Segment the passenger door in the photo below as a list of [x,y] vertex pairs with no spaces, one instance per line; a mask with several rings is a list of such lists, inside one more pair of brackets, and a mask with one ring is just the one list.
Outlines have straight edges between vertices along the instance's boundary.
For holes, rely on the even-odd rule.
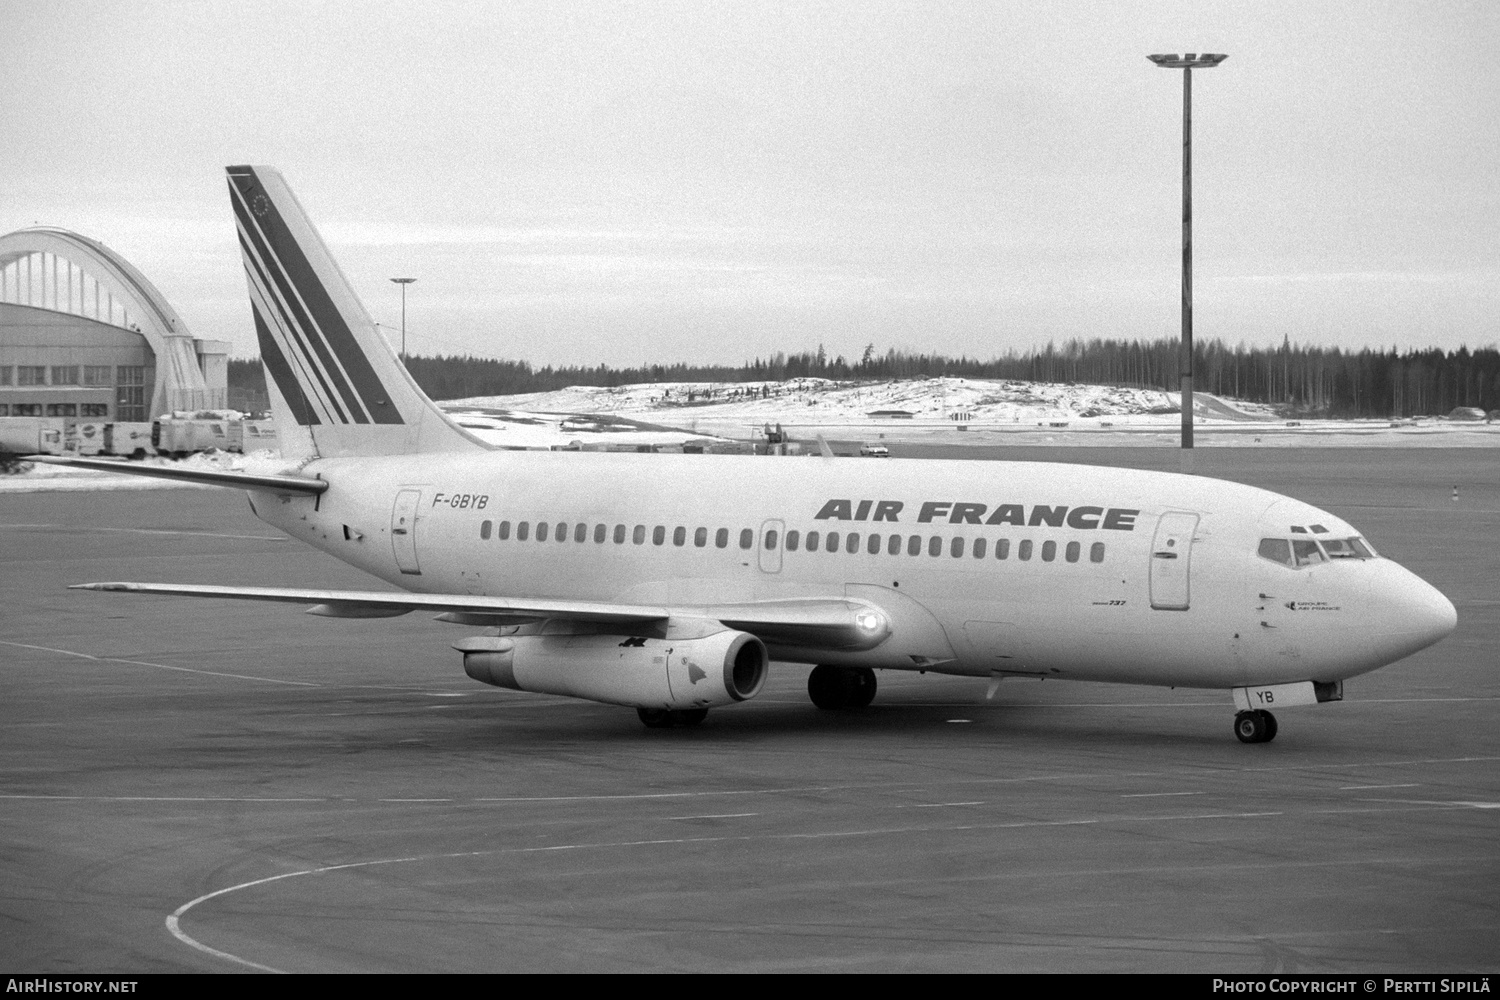
[[1159,519],[1151,548],[1149,581],[1151,608],[1161,610],[1188,610],[1190,606],[1190,568],[1192,543],[1199,517],[1195,514],[1174,511],[1165,513]]
[[393,507],[391,531],[394,554],[400,572],[409,575],[421,575],[417,554],[415,533],[417,520],[417,513],[422,491],[415,489],[399,491]]

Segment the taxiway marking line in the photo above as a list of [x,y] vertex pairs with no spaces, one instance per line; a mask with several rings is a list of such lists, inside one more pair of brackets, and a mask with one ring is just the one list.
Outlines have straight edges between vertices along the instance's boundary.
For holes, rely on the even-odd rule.
[[0,640],[2,645],[61,654],[97,662],[105,662],[144,666],[173,671],[212,676],[294,686],[313,687],[323,687],[316,683],[278,679],[213,671],[114,657],[100,656],[62,649]]
[[935,808],[952,807],[975,806],[984,805],[984,801],[976,800],[974,801],[932,803],[921,803],[901,805],[896,808]]
[[249,535],[221,533],[205,531],[173,529],[151,529],[53,524],[0,524],[0,529],[8,528],[17,529],[60,529],[72,532],[101,532],[134,533],[157,535],[181,535],[232,539],[286,541],[290,537],[281,535],[275,536]]
[[1197,791],[1181,791],[1179,792],[1141,793],[1135,793],[1123,794],[1119,797],[1126,798],[1168,797],[1173,797],[1199,795],[1204,793]]
[[1419,787],[1420,783],[1406,783],[1402,784],[1386,784],[1366,785],[1342,786],[1337,790],[1372,790],[1398,788],[1402,788]]
[[93,802],[126,802],[211,803],[215,802],[238,803],[322,803],[336,800],[323,797],[257,797],[199,796],[95,796],[73,795],[17,794],[0,794],[0,800],[84,801]]
[[165,926],[174,937],[193,948],[218,958],[262,971],[281,974],[285,971],[204,944],[182,931],[181,919],[188,911],[205,902],[238,891],[294,878],[331,872],[403,863],[495,856],[557,853],[573,851],[777,840],[811,840],[933,832],[1090,825],[1111,822],[1151,822],[1230,818],[1239,819],[1281,816],[1280,812],[1219,813],[1165,817],[1122,817],[1051,821],[1020,821],[1009,823],[935,827],[927,826],[785,834],[727,835],[550,845],[392,858],[317,867],[256,879],[210,892],[184,903],[165,919]]
[[745,813],[721,814],[710,814],[668,817],[669,820],[679,821],[683,820],[714,819],[743,818],[754,817],[762,814],[754,812],[747,812]]

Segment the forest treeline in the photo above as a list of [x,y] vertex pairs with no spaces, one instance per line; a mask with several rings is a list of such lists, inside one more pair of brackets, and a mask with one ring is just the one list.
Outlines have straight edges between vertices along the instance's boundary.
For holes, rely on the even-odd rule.
[[[1103,384],[1177,391],[1179,341],[1167,338],[1150,342],[1098,339],[1049,343],[1044,349],[1010,353],[987,360],[890,350],[880,355],[871,344],[856,361],[818,351],[777,355],[736,365],[646,365],[638,367],[535,366],[523,361],[468,356],[408,357],[407,367],[427,394],[437,400],[548,391],[575,385],[614,386],[639,383],[693,381],[741,382],[813,377],[844,381],[903,379],[942,376],[1062,383]],[[1500,409],[1500,353],[1495,348],[1444,350],[1345,350],[1284,343],[1275,348],[1227,345],[1212,339],[1195,344],[1195,387],[1200,391],[1282,406],[1290,413],[1344,417],[1399,417],[1446,414],[1457,406]],[[230,360],[230,386],[264,393],[263,373],[257,360]]]

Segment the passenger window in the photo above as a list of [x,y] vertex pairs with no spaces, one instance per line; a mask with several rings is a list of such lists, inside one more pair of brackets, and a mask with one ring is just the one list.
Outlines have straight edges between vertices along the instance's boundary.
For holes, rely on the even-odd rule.
[[928,548],[929,555],[935,557],[941,555],[943,547],[941,536],[935,535],[930,538]]
[[1018,558],[1023,561],[1027,561],[1031,559],[1033,543],[1030,539],[1019,542]]
[[607,532],[607,526],[601,523],[596,525],[594,529],[594,541],[597,545],[606,542]]
[[889,536],[887,547],[887,553],[890,555],[899,555],[901,551],[902,541],[902,536],[898,534],[894,534]]
[[837,552],[839,547],[839,532],[826,532],[825,551],[832,553]]
[[536,529],[536,540],[539,542],[544,542],[548,540],[549,526],[548,522],[538,522]]
[[847,534],[845,542],[845,552],[851,554],[855,554],[859,552],[860,535],[856,532]]
[[800,543],[800,533],[796,530],[791,530],[786,533],[785,544],[786,551],[797,551]]
[[1050,562],[1055,560],[1057,547],[1056,542],[1052,540],[1043,542],[1041,555],[1043,561]]
[[1096,542],[1091,545],[1090,556],[1091,562],[1096,563],[1103,563],[1105,554],[1105,544],[1101,542]]
[[[555,525],[555,538],[557,542],[567,542],[568,528],[567,523],[563,522]],[[539,531],[539,541],[545,540],[545,532]]]
[[1081,549],[1081,544],[1076,541],[1072,541],[1067,544],[1066,551],[1066,560],[1070,563],[1075,563],[1079,561]]
[[950,555],[955,558],[963,557],[965,547],[965,540],[959,536],[952,539],[950,547]]
[[694,543],[695,547],[705,547],[707,543],[708,531],[705,527],[699,527],[695,530],[694,537]]
[[481,540],[489,540],[492,533],[492,521],[486,520],[480,524],[480,536]]
[[729,534],[728,529],[724,528],[717,529],[715,537],[715,547],[722,549],[727,547]]
[[626,526],[622,524],[616,524],[613,530],[613,540],[615,544],[622,544],[626,541],[627,531]]
[[1259,556],[1284,565],[1291,566],[1295,565],[1291,552],[1291,544],[1288,540],[1279,538],[1265,538],[1260,541],[1258,551]]
[[646,527],[643,525],[636,525],[633,530],[632,535],[632,542],[636,545],[641,545],[645,543],[646,539]]
[[666,537],[666,531],[664,526],[657,525],[653,528],[652,535],[652,541],[654,545],[659,546],[664,544]]
[[1325,558],[1316,541],[1310,540],[1292,540],[1293,553],[1298,567],[1324,562]]
[[511,523],[508,521],[502,521],[499,526],[498,535],[498,540],[508,540],[511,532]]
[[[582,543],[587,541],[588,533],[588,526],[584,523],[580,523],[576,525],[574,535],[574,541],[578,543]],[[602,532],[599,539],[602,540]]]
[[1004,560],[1008,558],[1010,545],[1008,539],[1001,539],[996,541],[995,552],[995,556],[997,560]]
[[922,549],[922,539],[920,535],[913,535],[909,537],[907,545],[907,552],[909,556],[920,556]]
[[516,537],[518,541],[524,541],[528,540],[529,522],[518,522],[516,533]]
[[677,526],[673,532],[673,542],[674,546],[680,547],[684,545],[686,541],[686,530],[684,526]]
[[747,550],[753,547],[753,530],[746,528],[740,532],[739,544],[741,549]]
[[982,559],[986,555],[987,545],[987,540],[983,538],[979,538],[975,540],[973,548],[973,557],[977,559]]
[[816,531],[807,532],[805,543],[807,551],[814,552],[818,550],[820,541],[820,533]]
[[764,539],[764,546],[766,550],[773,550],[777,547],[778,537],[778,533],[775,529],[770,529],[765,532]]
[[878,534],[870,534],[867,540],[867,553],[873,555],[879,555],[881,548],[881,536]]

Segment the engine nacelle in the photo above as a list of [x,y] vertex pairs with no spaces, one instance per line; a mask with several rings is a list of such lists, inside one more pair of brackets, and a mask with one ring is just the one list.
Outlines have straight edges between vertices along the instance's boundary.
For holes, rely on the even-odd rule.
[[454,645],[464,654],[464,670],[471,678],[490,685],[535,693],[554,694],[641,708],[686,709],[722,706],[752,698],[761,690],[767,677],[769,658],[764,644],[752,634],[726,629],[704,637],[684,639],[660,639],[614,635],[526,635],[470,638]]

